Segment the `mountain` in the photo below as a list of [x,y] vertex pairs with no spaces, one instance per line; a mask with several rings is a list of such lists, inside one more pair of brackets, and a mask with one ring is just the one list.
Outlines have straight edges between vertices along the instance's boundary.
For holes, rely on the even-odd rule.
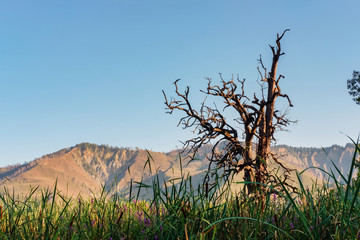
[[[324,177],[324,173],[320,169],[324,170],[329,173],[333,170],[334,175],[338,181],[341,181],[341,177],[336,169],[337,167],[346,178],[350,170],[350,168],[354,154],[355,146],[349,143],[345,147],[337,145],[334,145],[330,147],[322,148],[313,148],[293,147],[282,145],[276,147],[276,151],[279,156],[284,156],[283,159],[290,165],[300,170],[310,167],[316,167],[317,169],[313,168],[308,170],[306,170],[314,176],[314,178],[320,179]],[[329,176],[325,174],[325,180]]]
[[[108,192],[115,192],[126,195],[128,193],[131,180],[133,183],[142,181],[149,185],[157,172],[161,180],[179,177],[182,172],[191,174],[194,185],[201,182],[208,165],[206,155],[210,152],[211,146],[204,147],[198,152],[197,159],[186,165],[187,160],[182,163],[179,157],[179,151],[175,150],[168,153],[162,153],[137,149],[121,148],[87,143],[83,143],[42,157],[28,163],[0,168],[0,186],[3,192],[4,186],[8,189],[14,189],[19,198],[29,192],[30,187],[52,188],[57,179],[58,188],[64,195],[75,195],[79,194],[86,195],[99,192],[104,185]],[[283,145],[278,146],[273,149],[280,157],[287,167],[295,169],[299,172],[310,166],[318,167],[327,171],[334,168],[331,160],[346,175],[349,170],[355,146],[349,144],[344,147],[336,145],[326,148],[300,148]],[[306,185],[311,185],[313,180],[323,180],[323,175],[319,169],[310,169],[301,176]],[[335,177],[341,178],[336,172]],[[241,181],[242,175],[237,177]]]
[[[83,195],[87,195],[93,192],[99,192],[104,185],[107,191],[117,191],[126,194],[129,187],[129,181],[138,182],[144,177],[144,182],[150,182],[155,171],[163,178],[168,179],[180,173],[180,161],[178,157],[179,151],[172,151],[168,153],[164,153],[135,149],[112,147],[87,143],[82,143],[73,147],[67,148],[51,154],[46,155],[31,162],[24,164],[0,168],[0,184],[2,189],[4,185],[9,190],[15,189],[16,194],[23,195],[29,192],[29,186],[33,187],[38,186],[45,189],[53,186],[56,180],[58,189],[62,191],[65,195],[76,195],[80,193]],[[184,166],[184,170],[199,175],[206,166],[195,161],[190,166]],[[151,163],[144,168],[147,161]]]

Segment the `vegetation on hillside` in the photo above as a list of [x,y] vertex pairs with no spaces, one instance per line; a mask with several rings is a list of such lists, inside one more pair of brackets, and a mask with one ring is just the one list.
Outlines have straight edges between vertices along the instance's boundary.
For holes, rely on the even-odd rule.
[[[359,196],[360,182],[353,181],[351,177],[355,166],[355,161],[360,150],[359,145],[354,143],[355,149],[350,171],[348,176],[342,175],[344,185],[334,178],[335,185],[324,185],[319,187],[307,188],[300,183],[299,193],[293,194],[284,184],[282,192],[267,194],[264,201],[251,199],[245,194],[234,194],[230,191],[227,184],[215,184],[215,188],[210,189],[206,186],[193,186],[191,177],[185,176],[179,179],[172,179],[160,185],[160,178],[155,178],[152,185],[146,185],[141,182],[131,184],[130,195],[125,199],[117,195],[108,196],[105,190],[99,195],[85,200],[80,197],[66,198],[57,189],[56,182],[52,190],[42,191],[42,196],[38,198],[34,197],[36,189],[31,189],[27,198],[21,201],[15,199],[14,194],[7,191],[0,196],[0,239],[7,239],[356,239],[360,238],[360,203]],[[146,200],[139,199],[140,192],[145,189],[152,190],[153,198]],[[270,190],[273,185],[263,186]],[[329,172],[329,177],[334,176],[333,172]],[[180,181],[175,186],[174,181]]]

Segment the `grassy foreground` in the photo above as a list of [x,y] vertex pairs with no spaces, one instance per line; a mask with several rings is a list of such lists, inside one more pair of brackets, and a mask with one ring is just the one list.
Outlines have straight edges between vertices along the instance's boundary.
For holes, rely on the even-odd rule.
[[[160,239],[360,239],[360,204],[359,195],[360,181],[353,181],[351,177],[353,173],[359,145],[354,143],[356,148],[353,158],[351,169],[347,176],[341,175],[341,183],[336,180],[333,173],[326,173],[334,182],[332,187],[323,186],[310,189],[304,187],[299,179],[300,183],[299,194],[290,193],[284,186],[282,193],[266,195],[262,202],[256,201],[243,194],[234,195],[227,188],[227,184],[218,184],[210,191],[207,186],[194,188],[191,183],[191,177],[181,177],[174,185],[174,179],[165,182],[165,186],[160,187],[160,181],[157,177],[151,186],[140,183],[131,184],[130,194],[126,199],[118,196],[108,196],[104,190],[100,196],[87,199],[79,197],[70,199],[61,195],[55,182],[54,189],[41,192],[41,197],[35,197],[37,189],[31,189],[26,199],[20,201],[15,199],[14,194],[5,189],[5,193],[0,195],[0,239]],[[153,197],[149,200],[139,200],[139,193],[145,188],[151,191]],[[131,196],[132,191],[137,194]]]

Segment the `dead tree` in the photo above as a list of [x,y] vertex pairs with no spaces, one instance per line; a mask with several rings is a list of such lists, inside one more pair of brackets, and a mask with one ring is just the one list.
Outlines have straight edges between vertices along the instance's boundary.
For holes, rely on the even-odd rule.
[[[216,164],[217,168],[223,168],[225,176],[228,177],[238,173],[244,170],[244,179],[246,182],[269,183],[267,182],[279,183],[278,178],[274,176],[268,168],[268,162],[270,158],[278,163],[288,173],[289,171],[277,158],[275,154],[270,151],[271,142],[275,140],[274,136],[275,130],[280,130],[289,125],[290,120],[286,118],[285,114],[275,109],[275,102],[278,97],[284,98],[288,101],[289,107],[293,106],[288,96],[282,93],[279,83],[285,76],[276,74],[279,60],[283,53],[281,47],[281,41],[284,35],[289,29],[287,29],[281,35],[277,34],[276,46],[270,46],[272,53],[272,62],[270,71],[265,68],[261,56],[259,60],[260,67],[257,68],[261,78],[261,98],[254,94],[252,100],[244,92],[245,79],[241,80],[238,76],[236,80],[225,81],[220,73],[220,85],[213,84],[212,78],[207,78],[208,82],[206,89],[200,91],[209,96],[213,96],[221,98],[225,106],[221,112],[216,106],[214,107],[205,106],[205,99],[199,110],[194,109],[189,99],[189,87],[187,87],[183,93],[179,91],[178,84],[179,79],[174,82],[177,98],[168,99],[164,91],[165,103],[170,114],[175,110],[179,110],[185,113],[185,116],[180,119],[178,126],[182,124],[184,128],[193,128],[197,135],[196,137],[186,141],[183,146],[195,153],[205,144],[209,143],[213,144],[211,156],[209,158],[209,171],[211,165]],[[238,124],[242,125],[242,134],[233,126],[234,122],[230,124],[223,114],[227,108],[231,108],[235,110],[238,116],[235,120]],[[251,193],[261,185],[247,184],[248,193]],[[287,180],[290,175],[284,174],[283,183],[287,184]]]

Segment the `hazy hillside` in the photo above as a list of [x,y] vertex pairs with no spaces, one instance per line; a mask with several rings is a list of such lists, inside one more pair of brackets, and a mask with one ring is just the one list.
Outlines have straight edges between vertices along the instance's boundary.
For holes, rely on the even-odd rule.
[[[143,177],[145,182],[149,182],[153,173],[157,172],[163,177],[167,179],[180,172],[180,165],[177,151],[173,151],[169,153],[160,153],[151,151],[112,147],[87,143],[82,143],[70,148],[64,149],[54,153],[46,155],[29,163],[19,165],[0,168],[0,184],[10,189],[14,187],[17,193],[25,193],[29,191],[29,186],[39,186],[42,188],[52,187],[56,180],[58,180],[58,187],[63,193],[71,195],[79,193],[84,194],[89,194],[92,192],[98,192],[104,184],[107,190],[117,191],[126,193],[131,179],[133,182],[140,181]],[[200,172],[204,167],[194,162],[191,166],[183,168],[196,174]],[[153,160],[150,160],[152,173],[150,173],[149,163],[144,170],[144,167],[150,155]]]
[[[348,174],[352,160],[354,152],[354,145],[348,143],[345,147],[334,145],[330,147],[322,148],[305,148],[301,147],[299,148],[283,145],[276,147],[276,151],[279,156],[283,156],[283,159],[289,164],[299,169],[304,169],[311,166],[320,168],[330,173],[333,169],[334,174],[338,180],[340,180],[340,176],[333,165],[332,161],[345,176]],[[320,170],[316,169],[310,169],[306,170],[317,178],[322,178],[324,175]]]
[[[107,191],[128,194],[130,181],[137,182],[141,181],[150,184],[156,171],[162,180],[180,176],[180,163],[178,150],[167,153],[162,153],[136,149],[112,147],[87,143],[83,143],[42,157],[26,164],[0,168],[0,181],[1,189],[5,186],[10,189],[14,188],[16,193],[25,195],[29,190],[29,186],[39,186],[43,188],[52,187],[55,181],[58,180],[58,188],[65,194],[71,195],[80,193],[84,195],[99,191],[105,183]],[[324,149],[316,148],[298,148],[282,145],[274,148],[286,165],[299,171],[309,166],[313,166],[328,170],[332,168],[331,159],[345,175],[349,170],[354,147],[349,144],[344,147],[335,145]],[[200,151],[196,158],[200,159],[187,164],[187,160],[183,162],[183,172],[193,176],[193,183],[197,184],[201,181],[207,168],[206,154],[211,150],[208,145]],[[317,170],[309,170],[303,176],[304,182],[310,185],[313,179],[322,179],[321,171]],[[243,176],[238,176],[239,181]],[[149,162],[151,166],[151,173],[150,171]]]

